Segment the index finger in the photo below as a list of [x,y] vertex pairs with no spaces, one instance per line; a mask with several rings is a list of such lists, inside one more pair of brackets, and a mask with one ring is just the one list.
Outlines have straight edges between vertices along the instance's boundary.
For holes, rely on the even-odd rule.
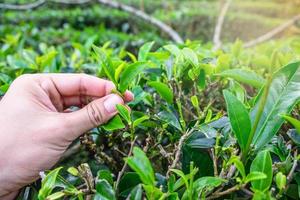
[[[115,85],[110,81],[98,78],[90,75],[84,74],[44,74],[40,76],[45,76],[49,78],[54,85],[56,90],[58,91],[60,95],[64,97],[73,96],[79,96],[83,95],[85,96],[102,97],[110,93],[115,87]],[[43,81],[46,79],[42,78],[39,80]]]

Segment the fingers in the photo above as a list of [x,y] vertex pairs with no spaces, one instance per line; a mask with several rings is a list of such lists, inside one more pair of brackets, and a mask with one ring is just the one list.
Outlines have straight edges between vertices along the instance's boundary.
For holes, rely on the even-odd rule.
[[124,104],[124,100],[119,96],[115,94],[111,94],[104,97],[95,100],[90,103],[83,108],[77,111],[70,113],[64,113],[63,115],[66,120],[69,127],[72,131],[70,131],[71,137],[74,139],[81,135],[83,133],[93,128],[105,123],[115,115],[117,114],[116,105],[119,104]]
[[[39,76],[40,84],[42,88],[46,91],[55,107],[60,111],[64,110],[72,106],[77,106],[81,107],[89,103],[94,100],[104,96],[110,94],[113,89],[115,89],[115,85],[110,81],[109,81],[92,76],[84,74],[44,74]],[[125,102],[133,101],[133,94],[129,91],[124,92],[124,98]]]
[[[93,96],[81,95],[77,96],[79,95],[75,96],[71,96],[63,97],[64,104],[65,108],[64,109],[68,108],[72,106],[82,107],[83,106],[88,104],[94,100],[98,99],[100,97]],[[133,92],[127,91],[124,94],[124,100],[125,102],[129,102],[133,100],[134,98],[134,97],[132,93]]]
[[82,96],[80,95],[89,96],[102,97],[110,93],[115,87],[113,83],[112,82],[89,75],[85,74],[42,74],[44,75],[40,75],[40,81],[42,82],[46,81],[45,77],[48,77],[55,87],[58,92],[61,96]]

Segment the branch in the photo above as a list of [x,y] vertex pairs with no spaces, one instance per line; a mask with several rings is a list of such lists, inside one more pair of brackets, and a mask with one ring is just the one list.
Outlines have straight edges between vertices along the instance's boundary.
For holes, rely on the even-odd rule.
[[14,4],[7,4],[1,3],[0,5],[0,9],[17,10],[25,10],[34,9],[41,6],[46,3],[46,0],[38,0],[32,3],[16,5]]
[[295,170],[297,166],[298,159],[297,158],[298,154],[298,150],[296,149],[294,153],[294,161],[291,169],[287,177],[287,181],[289,184],[292,180]]
[[[121,178],[125,172],[125,171],[127,167],[127,162],[126,160],[121,170],[118,174],[117,180],[115,186],[116,190],[117,189],[120,182]],[[133,149],[135,142],[137,138],[136,136],[131,143],[130,149],[127,157],[130,157],[132,154]]]
[[90,2],[93,0],[47,0],[55,3],[68,4],[85,4]]
[[[181,137],[179,141],[178,145],[175,149],[175,155],[174,159],[172,163],[169,167],[167,173],[167,178],[168,176],[171,171],[169,170],[176,168],[177,163],[178,164],[180,157],[182,149],[183,144],[186,139],[193,133],[194,129],[195,128],[193,128],[189,130],[184,133]],[[194,126],[196,127],[198,125],[199,121],[198,120]]]
[[147,14],[146,13],[131,6],[125,5],[116,1],[112,0],[98,0],[98,2],[106,6],[124,11],[142,19],[147,22],[157,27],[163,32],[167,34],[171,39],[178,43],[183,43],[183,40],[176,31],[166,24],[159,20]]
[[220,192],[216,192],[211,195],[211,196],[206,198],[207,200],[214,199],[218,198],[225,195],[230,194],[239,190],[245,188],[246,184],[245,184],[241,186],[240,185],[236,185],[224,191]]
[[230,5],[232,1],[233,0],[227,0],[224,4],[222,8],[219,16],[217,21],[214,33],[213,40],[214,45],[213,50],[216,50],[220,48],[221,46],[221,41],[220,37],[221,37],[222,28],[226,14]]
[[291,19],[286,22],[275,28],[263,35],[259,37],[244,44],[244,47],[247,48],[255,46],[263,42],[267,41],[271,39],[275,36],[282,32],[286,29],[294,24],[299,20],[300,20],[300,14],[296,16],[295,16]]

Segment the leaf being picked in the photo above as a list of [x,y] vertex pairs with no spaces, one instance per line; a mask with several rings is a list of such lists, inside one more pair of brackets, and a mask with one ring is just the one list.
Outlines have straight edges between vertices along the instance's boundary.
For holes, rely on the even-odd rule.
[[116,107],[120,115],[128,124],[131,124],[131,120],[130,113],[129,109],[125,106],[121,104],[118,104]]

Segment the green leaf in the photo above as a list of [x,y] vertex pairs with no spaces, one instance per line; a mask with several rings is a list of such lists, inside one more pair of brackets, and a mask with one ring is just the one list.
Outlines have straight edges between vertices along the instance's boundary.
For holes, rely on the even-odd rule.
[[263,85],[265,81],[262,77],[258,75],[254,72],[249,70],[241,69],[230,69],[215,75],[227,78],[231,78],[239,82],[240,82],[251,85],[252,86],[256,88],[261,88]]
[[163,48],[170,52],[172,54],[176,56],[177,57],[181,54],[181,50],[175,45],[171,44],[169,45],[167,45],[163,46]]
[[159,119],[166,122],[179,130],[183,131],[182,130],[182,128],[180,124],[178,119],[174,113],[165,111],[160,111],[162,112],[158,113],[158,117],[161,118]]
[[138,185],[131,191],[130,196],[130,200],[141,200],[142,198],[142,187],[140,183],[139,185]]
[[195,108],[199,108],[199,103],[198,99],[196,95],[195,95],[191,97],[191,100],[192,104]]
[[122,62],[116,69],[115,71],[114,78],[117,83],[119,80],[120,75],[124,68],[125,68],[126,64],[125,62]]
[[202,89],[204,89],[206,85],[206,79],[205,70],[203,69],[201,69],[200,72],[198,79],[198,86]]
[[243,152],[245,150],[251,129],[251,121],[247,110],[243,104],[243,103],[238,100],[233,94],[226,90],[223,91],[227,107],[227,111],[230,119],[231,126],[240,146]]
[[253,161],[250,167],[250,173],[255,172],[259,172],[264,173],[267,177],[264,179],[251,181],[251,184],[253,188],[257,190],[264,191],[268,190],[271,185],[273,176],[272,165],[272,160],[269,151],[264,150],[264,151],[259,152],[256,157]]
[[154,44],[154,42],[148,42],[144,44],[139,50],[138,57],[138,61],[146,61],[148,54],[149,53],[151,49]]
[[95,55],[97,60],[104,71],[107,77],[116,84],[118,84],[117,83],[114,77],[115,77],[115,71],[112,65],[112,62],[109,56],[107,56],[107,55],[103,48],[100,48],[94,45],[92,45],[92,49],[93,49],[96,55]]
[[149,86],[154,88],[160,95],[164,100],[170,104],[174,103],[173,102],[173,93],[171,89],[165,84],[161,82],[157,81],[150,81],[152,82],[148,82],[148,84]]
[[52,62],[57,54],[58,53],[54,50],[51,51],[41,56],[36,57],[36,63],[43,69],[47,66],[49,66]]
[[267,178],[266,174],[265,174],[261,172],[253,171],[254,172],[250,172],[247,176],[244,181],[246,183],[253,181],[259,180]]
[[126,106],[119,104],[117,105],[116,106],[116,107],[120,115],[128,124],[132,124],[131,123],[130,111],[129,110]]
[[187,176],[180,170],[176,169],[171,169],[169,170],[173,172],[181,178],[183,179],[181,180],[183,180],[186,187],[187,189],[189,186],[188,180],[189,180]]
[[143,185],[144,191],[145,189],[146,196],[147,198],[145,199],[150,200],[156,200],[160,199],[160,198],[163,194],[163,193],[160,189],[155,187],[156,186],[150,185]]
[[136,127],[143,122],[149,119],[149,116],[145,116],[147,115],[143,116],[135,120],[134,120],[133,125],[134,129]]
[[280,173],[277,173],[275,178],[276,184],[279,190],[283,190],[285,187],[287,182],[287,178],[282,172],[278,172]]
[[38,198],[39,200],[43,200],[47,198],[46,197],[50,195],[55,186],[56,181],[59,173],[62,168],[63,167],[59,167],[49,172],[46,177],[42,180],[42,185],[40,190],[39,191]]
[[233,156],[233,158],[232,156],[228,162],[228,164],[232,164],[233,163],[236,167],[240,173],[243,179],[247,178],[246,177],[246,174],[244,165],[241,161],[239,157],[235,156]]
[[47,195],[47,200],[53,200],[60,199],[65,196],[65,193],[61,191],[57,192],[56,192],[48,196]]
[[292,124],[295,129],[296,129],[298,134],[300,134],[300,121],[294,118],[287,115],[281,115],[281,117],[285,119],[287,121]]
[[118,186],[118,190],[120,194],[120,196],[125,197],[127,197],[134,188],[138,185],[142,183],[140,179],[138,174],[135,172],[127,172],[122,177]]
[[106,180],[108,183],[112,185],[113,183],[113,178],[111,172],[108,170],[99,170],[97,173],[97,179],[100,179],[98,180],[102,179]]
[[144,184],[149,185],[155,185],[155,178],[153,169],[149,160],[146,155],[140,148],[136,147],[134,147],[133,151],[133,155],[132,157],[128,157],[127,160],[128,165],[138,174]]
[[116,200],[115,193],[112,187],[108,182],[107,180],[103,179],[99,180],[98,180],[96,184],[96,194],[94,198],[94,200]]
[[[300,99],[300,62],[296,62],[288,65],[276,72],[273,77],[266,100],[262,113],[263,113],[259,120],[259,122],[254,134],[253,143],[258,151],[261,148],[270,141],[273,136],[277,133],[284,121],[284,119],[278,114],[284,113],[289,114],[292,110],[295,105]],[[255,119],[255,116],[258,115],[260,102],[264,99],[262,96],[263,91],[261,91],[257,98],[256,103],[251,113],[251,117],[252,123]]]
[[123,71],[120,76],[119,86],[118,88],[121,93],[125,92],[125,91],[134,80],[138,74],[139,75],[147,66],[147,63],[145,62],[138,62],[131,64],[126,67]]
[[122,121],[121,117],[118,115],[116,115],[116,116],[112,118],[109,122],[104,125],[100,126],[103,128],[107,131],[112,131],[121,129],[125,128],[125,126],[123,122]]
[[67,171],[72,175],[74,176],[78,176],[79,172],[78,171],[75,167],[69,167]]
[[196,67],[200,64],[199,63],[197,55],[192,49],[188,48],[183,48],[182,51],[182,53],[187,61],[192,65],[195,67]]
[[129,52],[127,52],[128,57],[129,56],[133,63],[136,63],[137,61],[137,59],[135,55]]
[[199,192],[205,188],[210,188],[212,189],[219,186],[220,185],[225,182],[227,182],[226,180],[218,177],[206,176],[207,177],[202,177],[196,180],[193,184],[193,188],[198,192]]

